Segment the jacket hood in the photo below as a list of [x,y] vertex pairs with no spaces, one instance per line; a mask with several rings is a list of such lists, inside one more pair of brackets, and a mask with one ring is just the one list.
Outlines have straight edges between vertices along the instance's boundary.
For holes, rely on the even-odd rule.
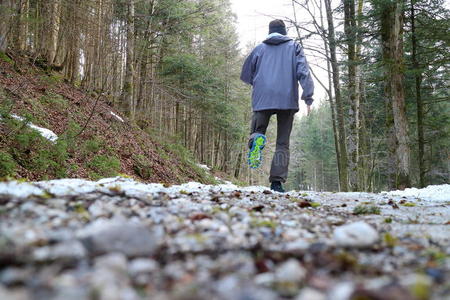
[[292,40],[293,39],[284,35],[272,35],[274,36],[269,36],[265,41],[264,39],[263,43],[271,45],[279,45],[279,44],[287,42]]

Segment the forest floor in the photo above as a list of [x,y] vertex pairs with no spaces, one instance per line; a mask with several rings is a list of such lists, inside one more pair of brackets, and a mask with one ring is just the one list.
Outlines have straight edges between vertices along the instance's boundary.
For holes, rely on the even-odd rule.
[[0,299],[256,299],[297,299],[308,300],[331,299],[449,299],[450,240],[450,185],[432,187],[433,193],[417,191],[373,194],[365,193],[334,193],[304,192],[274,193],[264,187],[238,187],[230,184],[204,185],[197,183],[169,186],[139,183],[130,179],[116,177],[95,182],[76,179],[35,182],[0,182]]

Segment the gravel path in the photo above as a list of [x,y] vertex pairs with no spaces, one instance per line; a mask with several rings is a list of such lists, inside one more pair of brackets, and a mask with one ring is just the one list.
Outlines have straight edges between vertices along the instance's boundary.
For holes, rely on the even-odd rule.
[[209,186],[196,183],[167,187],[160,184],[143,184],[122,178],[112,178],[94,182],[75,179],[32,183],[0,182],[0,299],[256,299],[297,299],[308,300],[331,299],[450,299],[450,200],[433,201],[412,196],[404,197],[389,194],[293,192],[285,194],[274,193],[262,187],[237,187],[229,184]]

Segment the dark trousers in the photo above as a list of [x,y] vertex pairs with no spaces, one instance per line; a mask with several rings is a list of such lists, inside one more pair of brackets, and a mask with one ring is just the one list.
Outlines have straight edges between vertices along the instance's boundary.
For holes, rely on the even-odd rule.
[[265,134],[270,118],[273,114],[277,114],[277,133],[276,150],[273,157],[271,167],[269,180],[270,182],[277,181],[285,182],[288,174],[289,158],[290,155],[289,150],[289,143],[295,112],[295,110],[265,110],[263,111],[257,111],[253,113],[251,127],[251,133],[249,141],[249,145],[251,145],[253,139],[256,134]]

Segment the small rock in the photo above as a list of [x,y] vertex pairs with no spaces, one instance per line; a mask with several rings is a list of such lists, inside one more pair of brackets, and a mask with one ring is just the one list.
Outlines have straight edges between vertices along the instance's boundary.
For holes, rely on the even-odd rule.
[[0,299],[15,300],[26,300],[32,298],[30,297],[31,295],[25,290],[27,289],[7,289],[3,288],[0,284]]
[[67,261],[78,260],[86,257],[86,250],[80,242],[76,240],[72,240],[54,245],[55,246],[47,246],[38,248],[34,250],[32,256],[34,260],[39,262],[54,261]]
[[268,272],[264,273],[262,273],[255,276],[254,279],[255,284],[269,287],[270,286],[275,282],[275,274]]
[[29,269],[25,269],[13,267],[11,267],[3,270],[0,274],[0,282],[3,284],[8,286],[13,285],[23,284],[30,278],[31,272]]
[[176,262],[168,264],[165,266],[163,271],[165,276],[166,276],[169,278],[176,280],[180,280],[186,275],[186,271],[183,264],[179,261],[176,261]]
[[285,250],[290,252],[297,251],[303,251],[307,250],[310,246],[310,244],[309,242],[301,238],[294,241],[290,242],[285,245]]
[[84,284],[83,280],[86,279],[77,272],[73,273],[68,271],[58,275],[51,280],[52,290],[52,295],[47,297],[56,300],[81,300],[90,298],[90,290],[88,285]]
[[158,262],[154,260],[145,258],[139,258],[132,260],[129,264],[128,268],[128,272],[132,278],[134,284],[143,286],[150,282],[153,274],[158,274],[159,266]]
[[53,199],[47,199],[46,203],[49,207],[58,209],[62,210],[66,210],[67,200],[60,198],[55,198]]
[[296,298],[296,300],[326,300],[326,295],[321,292],[317,290],[312,288],[306,287],[301,290],[299,294]]
[[127,299],[128,300],[140,299],[135,290],[131,287],[131,283],[127,271],[127,260],[124,254],[118,253],[113,253],[99,257],[95,260],[94,267],[94,271],[92,275],[92,280],[91,284],[92,290],[98,297],[98,299],[119,300]]
[[90,253],[92,255],[98,255],[113,252],[119,252],[124,254],[129,257],[146,256],[153,255],[157,249],[158,245],[158,240],[155,234],[142,225],[128,222],[123,222],[111,221],[104,224],[102,228],[82,238],[83,243]]
[[158,262],[152,259],[142,258],[138,258],[133,260],[129,263],[128,271],[130,275],[135,276],[144,273],[150,273],[155,271],[158,270],[159,266]]
[[127,270],[127,260],[125,256],[123,254],[119,253],[112,253],[107,255],[99,256],[99,257],[95,259],[95,263],[94,264],[96,269],[98,270],[102,269],[106,270],[111,271],[114,273],[118,273],[125,274]]
[[254,300],[273,300],[278,298],[271,290],[256,286],[247,280],[243,280],[237,276],[233,275],[229,275],[218,281],[215,288],[216,288],[217,293],[221,296],[220,299],[229,300],[239,299]]
[[95,218],[101,217],[104,216],[106,217],[110,215],[112,208],[112,204],[102,201],[98,200],[89,206],[88,210],[91,215]]
[[343,225],[336,228],[333,235],[334,240],[338,246],[347,247],[368,247],[372,245],[378,241],[379,237],[378,232],[371,226],[364,222],[358,222],[354,223]]
[[1,235],[11,241],[18,246],[29,247],[38,245],[42,246],[48,244],[48,236],[44,228],[36,226],[32,228],[27,224],[22,223],[21,225],[17,223],[9,227],[6,226],[2,227]]
[[354,283],[350,282],[341,282],[337,284],[332,288],[330,290],[328,293],[328,299],[339,300],[349,300],[355,289]]
[[336,225],[340,225],[344,224],[344,220],[342,218],[334,216],[330,216],[326,218],[326,219],[329,224]]
[[306,275],[306,271],[296,259],[290,258],[292,259],[290,259],[283,263],[277,268],[275,272],[276,280],[279,282],[298,282],[302,281],[305,277]]

